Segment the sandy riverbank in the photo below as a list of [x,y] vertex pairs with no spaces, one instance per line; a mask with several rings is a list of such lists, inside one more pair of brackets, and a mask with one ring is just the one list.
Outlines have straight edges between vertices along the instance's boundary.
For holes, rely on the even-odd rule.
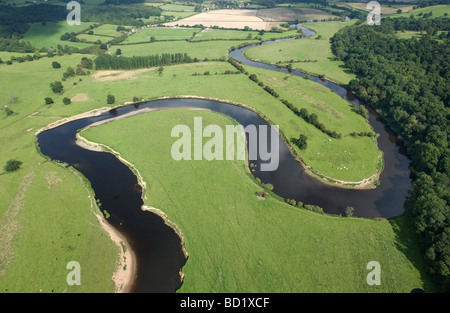
[[106,221],[102,215],[97,214],[96,216],[103,229],[108,233],[112,241],[118,246],[120,250],[118,263],[116,271],[113,275],[112,279],[115,284],[115,293],[125,293],[130,292],[136,275],[136,260],[134,255],[130,247],[125,238]]

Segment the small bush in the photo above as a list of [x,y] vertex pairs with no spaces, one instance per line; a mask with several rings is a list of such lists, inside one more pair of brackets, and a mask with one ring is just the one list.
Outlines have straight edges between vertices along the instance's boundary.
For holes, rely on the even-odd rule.
[[314,205],[310,205],[306,204],[305,206],[304,204],[304,208],[311,211],[319,213],[323,213],[323,209],[321,207]]
[[108,95],[107,98],[107,104],[114,104],[115,102],[115,97],[112,95]]

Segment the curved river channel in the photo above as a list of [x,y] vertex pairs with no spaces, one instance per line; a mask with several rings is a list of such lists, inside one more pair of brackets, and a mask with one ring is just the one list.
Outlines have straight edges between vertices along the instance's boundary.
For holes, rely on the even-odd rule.
[[[52,159],[64,162],[81,172],[90,182],[97,198],[110,215],[108,222],[125,236],[136,257],[137,275],[130,292],[175,292],[181,285],[180,271],[186,261],[179,238],[175,231],[164,223],[163,219],[154,213],[143,211],[142,190],[134,173],[113,155],[109,153],[86,150],[76,144],[76,132],[94,123],[132,114],[146,113],[146,108],[166,109],[198,108],[226,114],[244,126],[251,125],[268,125],[268,123],[254,112],[245,108],[221,102],[196,99],[167,99],[120,107],[93,117],[79,119],[45,131],[38,135],[38,142],[41,152]],[[376,113],[369,109],[369,122],[378,134],[378,146],[384,153],[384,170],[380,177],[380,186],[370,190],[353,190],[330,186],[306,174],[301,164],[297,161],[281,138],[279,142],[280,157],[278,170],[271,172],[260,172],[259,160],[251,162],[257,165],[257,169],[253,174],[264,182],[274,184],[274,193],[284,198],[299,200],[307,204],[314,204],[323,208],[326,213],[341,214],[346,206],[353,206],[355,210],[354,215],[361,217],[393,217],[403,213],[403,204],[410,188],[409,167],[410,161],[405,155],[401,154],[394,135],[386,129]],[[245,64],[288,73],[287,69],[248,60],[242,53],[253,45],[229,52],[231,57]],[[311,76],[311,80],[332,89],[350,102],[360,103],[353,95],[339,85]],[[305,76],[300,72],[292,71],[292,75]]]

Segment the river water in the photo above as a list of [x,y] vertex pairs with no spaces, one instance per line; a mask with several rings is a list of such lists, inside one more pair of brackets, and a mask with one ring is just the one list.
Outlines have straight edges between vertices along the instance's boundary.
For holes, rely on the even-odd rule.
[[[94,191],[104,210],[110,214],[109,223],[125,236],[136,256],[137,274],[131,292],[175,292],[181,285],[179,272],[187,260],[181,250],[180,238],[160,217],[153,213],[142,211],[142,191],[133,172],[110,153],[89,151],[75,144],[77,131],[94,123],[118,117],[147,108],[179,109],[186,108],[198,108],[226,114],[244,126],[251,125],[268,125],[266,121],[250,110],[233,105],[214,101],[195,99],[168,99],[127,106],[115,109],[97,116],[76,120],[38,134],[38,143],[42,153],[52,159],[66,163],[78,170],[89,180]],[[355,207],[354,215],[362,217],[392,217],[402,214],[404,201],[410,188],[409,169],[409,160],[400,152],[394,135],[388,131],[376,113],[370,110],[369,122],[378,134],[378,146],[384,153],[385,168],[380,178],[380,187],[370,190],[358,190],[344,189],[327,185],[306,174],[300,163],[296,161],[283,141],[279,140],[280,161],[278,169],[272,172],[259,172],[261,160],[251,161],[258,166],[253,174],[264,182],[273,184],[275,193],[284,198],[296,199],[308,204],[314,204],[323,208],[326,213],[341,214],[347,205]],[[230,56],[246,64],[279,71],[287,72],[287,69],[250,61],[243,56],[243,52],[250,47],[231,51]],[[350,102],[359,102],[351,93],[336,84],[311,76],[311,79],[334,90]],[[292,74],[302,76],[301,72],[293,71]]]

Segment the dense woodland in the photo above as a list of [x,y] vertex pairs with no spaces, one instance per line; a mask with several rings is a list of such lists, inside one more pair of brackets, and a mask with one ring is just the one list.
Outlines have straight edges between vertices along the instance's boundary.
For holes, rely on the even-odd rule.
[[[357,25],[340,30],[331,40],[333,52],[350,69],[359,76],[350,82],[348,87],[363,100],[379,111],[388,124],[402,139],[407,152],[412,161],[411,167],[413,183],[413,189],[405,204],[406,211],[413,218],[430,271],[437,279],[441,287],[446,291],[450,291],[450,199],[449,180],[450,174],[449,125],[450,110],[449,106],[450,94],[450,42],[447,35],[439,41],[431,38],[435,31],[450,31],[450,22],[449,18],[423,20],[410,18],[383,19],[380,26]],[[394,30],[420,30],[425,32],[418,38],[400,39],[394,34]]]
[[[63,21],[67,18],[68,11],[65,6],[46,4],[39,4],[19,7],[2,5],[0,3],[0,38],[9,38],[13,37],[20,38],[29,28],[31,23],[39,22],[43,23],[50,22]],[[141,19],[147,19],[153,16],[161,16],[162,9],[152,6],[133,7],[119,6],[121,7],[113,6],[104,5],[100,6],[84,6],[82,16],[84,22],[109,23],[119,25],[141,26],[145,24]]]
[[114,24],[118,25],[141,26],[145,24],[141,19],[147,19],[153,16],[161,16],[162,9],[152,6],[141,6],[137,7],[129,6],[130,7],[124,6],[117,7],[115,6],[92,6],[83,8],[83,21]]

